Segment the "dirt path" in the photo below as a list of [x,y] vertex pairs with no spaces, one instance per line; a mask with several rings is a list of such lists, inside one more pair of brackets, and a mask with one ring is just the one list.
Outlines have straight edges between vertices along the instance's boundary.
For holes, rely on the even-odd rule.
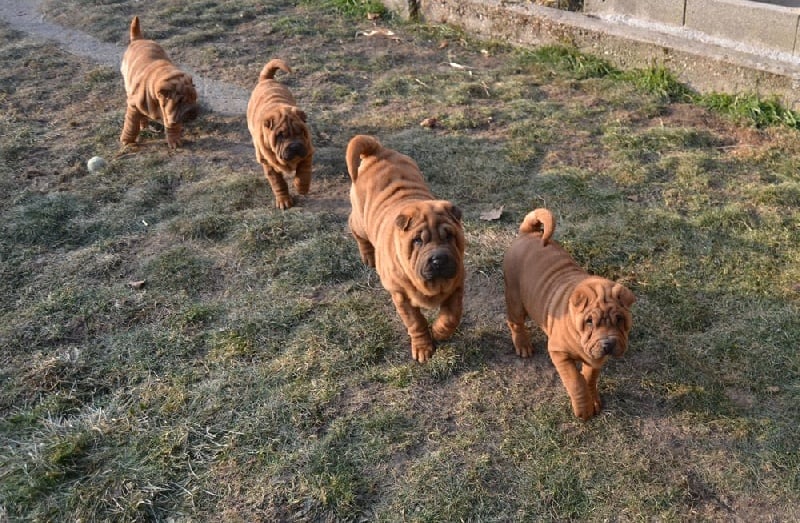
[[[41,2],[37,0],[3,0],[0,4],[0,19],[16,30],[26,33],[35,38],[56,42],[62,49],[71,54],[88,58],[101,65],[118,68],[124,49],[115,45],[102,42],[87,34],[47,22],[40,10]],[[231,115],[241,115],[245,113],[249,94],[239,87],[199,76],[189,68],[181,66],[192,75],[201,99],[208,109],[214,112]]]

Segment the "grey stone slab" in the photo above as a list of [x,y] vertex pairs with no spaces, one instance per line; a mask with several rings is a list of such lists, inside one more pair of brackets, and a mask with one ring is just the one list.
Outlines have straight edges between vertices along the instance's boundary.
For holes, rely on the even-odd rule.
[[645,20],[679,26],[683,25],[685,0],[660,0],[656,1],[628,0],[584,0],[584,13],[589,14],[618,15],[626,15]]
[[774,5],[788,7],[800,7],[800,0],[752,0],[752,1],[760,3],[772,4]]
[[798,26],[799,13],[797,9],[743,0],[686,0],[685,27],[705,33],[709,35],[755,46],[762,46],[790,54],[794,52]]

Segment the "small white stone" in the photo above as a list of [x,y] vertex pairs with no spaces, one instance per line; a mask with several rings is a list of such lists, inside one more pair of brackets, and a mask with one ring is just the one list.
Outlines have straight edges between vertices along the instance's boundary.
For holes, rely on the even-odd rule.
[[101,156],[95,156],[89,159],[87,163],[87,167],[90,172],[95,173],[101,171],[107,167],[107,162]]

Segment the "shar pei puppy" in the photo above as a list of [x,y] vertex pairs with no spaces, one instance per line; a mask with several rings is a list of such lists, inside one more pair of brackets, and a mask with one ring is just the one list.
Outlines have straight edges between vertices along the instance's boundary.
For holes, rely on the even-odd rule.
[[121,63],[121,70],[127,95],[127,105],[123,128],[120,139],[123,145],[135,143],[141,130],[145,128],[150,120],[160,120],[164,127],[168,146],[173,149],[181,146],[183,124],[196,119],[199,113],[196,90],[191,76],[174,65],[162,47],[153,41],[144,39],[138,17],[134,15],[130,27],[130,41]]
[[530,337],[525,325],[526,316],[536,322],[548,337],[547,347],[549,355],[570,398],[574,414],[585,421],[599,412],[602,406],[598,390],[598,381],[601,369],[609,356],[620,357],[627,350],[629,332],[632,326],[631,306],[636,302],[633,293],[623,285],[607,279],[590,275],[578,266],[561,246],[551,239],[555,226],[555,219],[547,209],[536,209],[525,216],[518,236],[506,251],[503,262],[507,319],[516,353],[523,358],[531,357],[533,350]]
[[260,74],[258,82],[251,94],[247,110],[247,123],[254,144],[256,159],[263,167],[265,176],[274,194],[276,207],[283,210],[292,207],[293,203],[284,175],[294,175],[294,187],[299,194],[304,195],[309,191],[312,174],[313,147],[308,127],[306,113],[297,107],[295,99],[289,89],[273,79],[277,69],[288,73],[292,71],[282,59],[271,59],[264,67]]
[[[435,199],[428,188],[416,163],[407,156],[382,146],[376,138],[358,134],[350,140],[346,152],[346,162],[352,182],[350,193],[352,208],[349,218],[350,230],[356,241],[364,264],[375,268],[383,286],[390,294],[397,311],[410,336],[412,358],[419,362],[425,362],[432,356],[434,349],[433,340],[442,340],[451,336],[461,321],[465,278],[463,259],[465,241],[460,210],[448,201]],[[438,316],[430,329],[421,308],[431,309],[439,307]]]

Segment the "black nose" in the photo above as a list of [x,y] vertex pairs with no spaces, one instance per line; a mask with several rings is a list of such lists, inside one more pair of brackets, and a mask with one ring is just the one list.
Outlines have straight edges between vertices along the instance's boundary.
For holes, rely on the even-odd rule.
[[451,256],[445,253],[436,253],[429,258],[428,263],[427,275],[428,279],[439,278],[452,278],[456,272],[456,264]]
[[297,141],[299,142],[293,142],[286,146],[284,150],[283,156],[285,160],[289,160],[296,157],[302,157],[306,155],[306,149],[304,143]]
[[601,345],[602,350],[606,354],[611,354],[614,350],[616,346],[616,341],[612,338],[602,340]]
[[439,268],[445,265],[447,261],[447,257],[444,255],[437,254],[432,257],[430,261],[432,266],[435,268]]

